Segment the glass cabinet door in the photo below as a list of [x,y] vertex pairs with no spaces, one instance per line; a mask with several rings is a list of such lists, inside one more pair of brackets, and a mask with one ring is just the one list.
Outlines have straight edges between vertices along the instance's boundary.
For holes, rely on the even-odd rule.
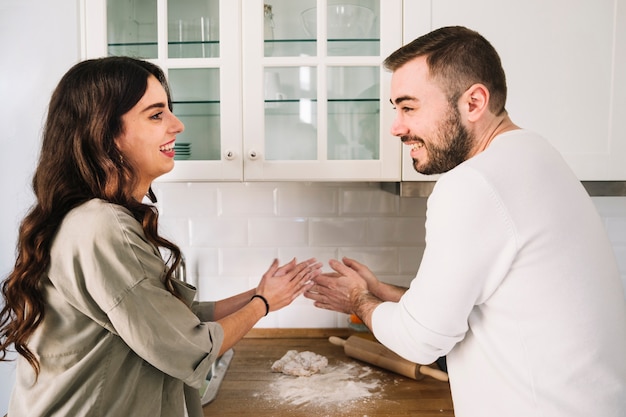
[[[315,127],[317,119],[317,68],[313,66],[295,66],[293,67],[273,67],[265,68],[264,75],[264,84],[265,144],[265,159],[274,161],[285,160],[317,160],[317,131]],[[289,146],[285,146],[285,138],[289,138]]]
[[169,77],[174,113],[185,125],[185,131],[178,135],[175,144],[175,160],[221,160],[220,137],[220,99],[219,70],[215,68],[178,68],[169,70]]
[[316,56],[318,39],[323,38],[326,43],[326,55],[333,56],[379,56],[380,46],[380,0],[361,0],[362,5],[352,1],[350,3],[331,1],[325,2],[313,0],[290,1],[286,0],[265,0],[270,2],[264,4],[264,53],[266,57],[277,56]]
[[157,0],[137,0],[133,1],[123,0],[107,0],[106,4],[107,18],[107,37],[108,55],[120,55],[132,56],[147,59],[156,59],[158,55],[158,43]]
[[255,156],[244,161],[244,174],[247,179],[289,178],[294,179],[382,179],[397,180],[400,176],[400,142],[389,137],[391,107],[388,103],[389,74],[381,70],[382,59],[401,45],[402,0],[353,0],[348,3],[335,0],[264,0],[244,1],[243,30],[244,38],[243,63],[244,91],[249,94],[244,99],[244,152]]
[[380,156],[379,142],[380,122],[380,67],[366,66],[332,66],[327,68],[328,112],[327,137],[328,143],[327,156],[328,160],[378,160]]
[[[158,10],[164,0],[106,0],[107,34],[108,55],[126,55],[149,59],[159,59],[159,33],[166,33],[159,23]],[[167,0],[167,58],[202,58],[219,56],[219,0]]]
[[175,169],[160,179],[185,181],[254,180],[351,180],[396,181],[400,179],[400,142],[389,134],[393,112],[388,102],[390,74],[381,69],[381,60],[402,44],[402,20],[403,0],[189,0],[81,0],[85,18],[85,58],[112,55],[128,55],[150,60],[165,70],[171,86],[174,112],[185,124],[185,131],[177,137]]
[[219,0],[167,0],[168,58],[206,58],[219,56],[219,30],[220,26],[219,17]]
[[178,135],[175,147],[175,170],[160,178],[166,180],[243,180],[241,142],[241,66],[240,57],[241,9],[240,2],[228,0],[82,0],[86,18],[86,58],[116,55],[125,55],[149,60],[160,66],[166,74],[170,83],[174,113],[185,125],[185,131]]

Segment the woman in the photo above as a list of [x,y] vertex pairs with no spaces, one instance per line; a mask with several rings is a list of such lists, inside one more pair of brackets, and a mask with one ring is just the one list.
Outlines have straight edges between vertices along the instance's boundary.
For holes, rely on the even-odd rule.
[[9,407],[9,416],[184,416],[186,399],[189,415],[201,415],[197,392],[215,359],[241,339],[263,315],[286,306],[311,286],[310,280],[319,274],[321,265],[312,259],[297,264],[294,260],[280,267],[275,259],[256,289],[213,303],[192,303],[196,291],[172,276],[181,261],[180,248],[157,233],[158,212],[153,205],[142,202],[147,195],[155,202],[150,187],[153,180],[173,168],[175,138],[185,126],[174,116],[168,86],[163,72],[152,63],[125,57],[110,57],[77,63],[61,80],[52,97],[43,136],[43,144],[33,183],[36,203],[20,225],[16,266],[2,285],[4,306],[0,314],[0,347],[3,360],[11,344],[19,354],[16,381]]

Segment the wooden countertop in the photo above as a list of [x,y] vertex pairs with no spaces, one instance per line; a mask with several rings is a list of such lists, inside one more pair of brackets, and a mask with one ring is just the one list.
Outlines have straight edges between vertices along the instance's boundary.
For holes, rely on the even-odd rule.
[[[262,417],[305,416],[390,417],[394,416],[413,417],[454,417],[449,384],[427,377],[418,381],[393,373],[346,356],[342,347],[333,345],[328,340],[329,336],[348,337],[352,333],[347,329],[254,329],[251,333],[234,347],[235,354],[215,399],[204,407],[204,416],[226,417],[248,415]],[[271,372],[271,365],[289,350],[310,351],[327,357],[329,364],[325,373],[306,377],[294,377]],[[348,374],[348,379],[341,379]]]

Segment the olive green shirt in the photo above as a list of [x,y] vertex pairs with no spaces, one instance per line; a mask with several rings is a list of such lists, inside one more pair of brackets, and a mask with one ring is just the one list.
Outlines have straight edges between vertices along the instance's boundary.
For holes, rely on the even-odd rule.
[[[123,207],[94,199],[70,211],[62,222],[51,248],[51,262],[47,276],[41,280],[45,304],[44,319],[28,343],[29,348],[37,355],[42,369],[37,380],[29,364],[19,356],[16,372],[16,380],[9,406],[9,417],[65,416],[116,417],[122,416],[143,417],[167,416],[176,417],[185,415],[184,384],[192,388],[185,391],[197,393],[218,353],[224,337],[222,326],[212,322],[214,303],[192,303],[196,290],[179,281],[174,281],[187,305],[167,291],[164,286],[165,265],[158,249],[147,240],[138,221]],[[193,404],[199,404],[198,398],[191,398]],[[189,411],[190,415],[198,413],[197,409]]]

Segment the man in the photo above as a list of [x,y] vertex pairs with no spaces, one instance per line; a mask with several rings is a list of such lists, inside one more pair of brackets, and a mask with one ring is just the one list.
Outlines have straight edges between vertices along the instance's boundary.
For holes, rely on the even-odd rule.
[[367,267],[352,259],[330,260],[330,265],[336,272],[316,277],[315,284],[306,295],[319,307],[358,315],[382,343],[410,361],[427,364],[446,354],[456,417],[527,417],[626,416],[626,304],[613,251],[602,222],[584,188],[556,150],[543,138],[514,124],[505,110],[506,82],[498,54],[487,40],[477,33],[462,27],[446,27],[434,31],[400,48],[386,59],[383,65],[392,72],[391,101],[397,112],[391,131],[410,147],[415,170],[425,174],[442,174],[428,200],[425,250],[419,270],[408,291],[379,281]]

